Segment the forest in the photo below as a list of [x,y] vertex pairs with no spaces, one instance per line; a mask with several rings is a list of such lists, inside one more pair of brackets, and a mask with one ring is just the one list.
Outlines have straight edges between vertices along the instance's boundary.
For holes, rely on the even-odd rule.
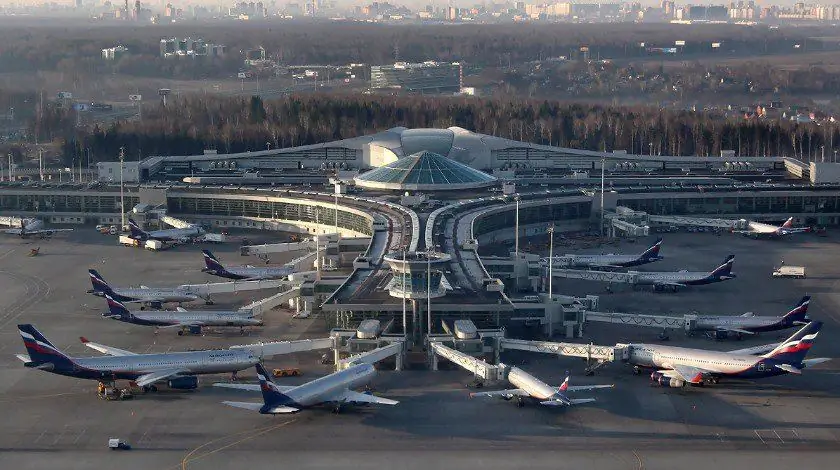
[[240,152],[305,145],[370,134],[397,126],[413,128],[458,126],[475,132],[538,144],[593,150],[625,150],[631,153],[673,155],[719,155],[721,150],[734,150],[739,156],[795,156],[806,160],[824,152],[829,156],[840,142],[837,123],[797,123],[785,120],[767,120],[735,118],[707,112],[675,111],[643,106],[627,107],[574,104],[552,101],[485,99],[462,97],[443,98],[360,95],[305,95],[265,101],[257,97],[237,98],[208,95],[186,95],[144,111],[142,120],[116,122],[106,127],[95,125],[78,127],[74,110],[49,105],[29,120],[29,132],[41,142],[60,140],[64,146],[64,157],[69,164],[88,149],[100,160],[115,160],[121,146],[128,154],[145,156],[199,154],[206,149],[216,149],[219,153]]

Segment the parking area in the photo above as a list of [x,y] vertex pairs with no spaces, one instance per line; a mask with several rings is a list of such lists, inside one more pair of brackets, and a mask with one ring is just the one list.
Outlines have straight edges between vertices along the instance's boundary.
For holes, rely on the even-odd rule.
[[[834,360],[798,376],[686,389],[655,388],[645,376],[633,376],[629,366],[617,363],[601,368],[594,377],[583,377],[584,362],[575,359],[513,352],[503,354],[502,361],[522,367],[550,384],[559,384],[569,370],[574,384],[615,383],[616,389],[589,393],[597,403],[568,409],[518,407],[509,402],[469,398],[471,375],[463,370],[380,372],[373,391],[401,401],[395,408],[356,407],[336,416],[328,410],[312,410],[289,416],[264,416],[221,405],[222,400],[259,400],[246,393],[209,387],[227,376],[204,376],[198,391],[162,391],[123,402],[104,402],[96,398],[96,384],[24,368],[14,355],[24,352],[15,324],[32,323],[69,355],[98,355],[81,344],[79,336],[136,352],[168,351],[227,346],[260,339],[295,339],[327,335],[323,319],[294,320],[288,310],[271,311],[264,326],[243,338],[237,329],[181,338],[172,330],[155,330],[101,318],[105,302],[84,292],[91,287],[85,270],[94,266],[111,284],[162,286],[219,281],[202,272],[201,246],[185,245],[160,253],[117,246],[115,239],[84,229],[46,241],[5,238],[0,246],[0,403],[5,420],[0,430],[0,468],[88,469],[106,465],[127,468],[259,468],[285,463],[300,468],[346,468],[349,462],[393,468],[454,468],[480,457],[485,469],[517,468],[526,459],[530,468],[705,468],[709,465],[799,469],[807,456],[808,468],[835,466],[840,447],[840,365]],[[810,316],[826,322],[811,355],[840,358],[840,270],[835,263],[840,251],[837,238],[808,236],[775,241],[754,240],[730,235],[666,233],[662,260],[642,270],[712,270],[728,253],[736,254],[735,280],[669,294],[618,288],[608,295],[600,284],[582,281],[555,282],[558,292],[576,295],[599,293],[602,310],[671,314],[702,313],[775,315],[787,310],[803,295],[813,295]],[[591,324],[583,340],[603,344],[658,341],[656,330]],[[304,376],[276,380],[293,385],[330,372],[330,366],[318,364],[318,352],[271,359],[266,367],[300,367]],[[774,333],[738,342],[671,334],[671,344],[731,350],[776,341],[781,335]],[[254,291],[215,298],[218,308],[238,307],[272,293]],[[780,262],[808,267],[807,279],[773,279],[769,273]],[[222,260],[239,265],[256,259],[240,257],[237,243],[211,247]],[[116,456],[106,448],[108,437],[121,437],[135,448]],[[640,252],[649,240],[590,251]],[[40,256],[26,256],[31,246],[41,246]],[[253,370],[242,372],[242,379],[254,380]],[[271,264],[285,261],[277,254]]]

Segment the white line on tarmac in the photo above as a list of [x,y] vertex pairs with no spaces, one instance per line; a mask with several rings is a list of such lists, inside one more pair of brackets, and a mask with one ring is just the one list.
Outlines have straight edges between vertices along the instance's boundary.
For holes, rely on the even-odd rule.
[[74,440],[73,443],[75,446],[81,438],[86,432],[86,428],[83,428],[81,431]]
[[773,432],[779,440],[783,443],[785,443],[785,442],[780,436],[776,430],[774,428]]
[[46,429],[42,431],[42,432],[39,436],[34,442],[36,444],[42,439],[44,435],[47,431]]
[[758,438],[762,441],[762,443],[766,445],[767,444],[766,442],[761,436],[758,431],[759,430],[754,430],[754,432]]

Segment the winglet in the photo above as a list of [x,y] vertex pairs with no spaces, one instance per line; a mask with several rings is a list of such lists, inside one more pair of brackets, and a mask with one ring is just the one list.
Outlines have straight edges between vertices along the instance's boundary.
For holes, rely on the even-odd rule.
[[86,337],[82,336],[79,337],[79,338],[82,343],[85,344],[89,343],[90,342]]

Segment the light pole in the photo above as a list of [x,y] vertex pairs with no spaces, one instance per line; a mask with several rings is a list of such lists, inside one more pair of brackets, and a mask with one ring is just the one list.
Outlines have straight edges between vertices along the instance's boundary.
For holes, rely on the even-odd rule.
[[124,152],[124,147],[121,147],[119,156],[120,168],[120,207],[121,223],[120,232],[124,231],[125,223],[125,215],[124,192],[124,178],[123,174],[124,160],[125,155]]
[[549,227],[548,231],[550,235],[550,240],[549,263],[549,277],[548,281],[549,287],[549,299],[553,301],[553,247],[554,233],[555,229],[553,225]]
[[8,155],[8,181],[11,182],[12,180],[12,155],[10,152]]
[[44,181],[44,171],[42,155],[43,153],[43,149],[39,148],[38,150],[39,156],[39,173],[40,181]]
[[426,252],[427,262],[427,323],[428,327],[427,336],[431,334],[432,328],[431,298],[431,279],[430,275],[431,257],[433,252],[430,250]]
[[402,270],[403,268],[402,279],[402,318],[404,335],[407,339],[407,311],[406,288],[407,290],[406,281],[406,257],[407,247],[403,247],[403,263]]
[[601,186],[600,203],[601,207],[600,214],[600,235],[602,239],[604,236],[604,202],[605,180],[605,158],[602,158],[601,162],[602,166],[601,171]]
[[519,218],[520,198],[517,193],[514,197],[516,203],[515,220],[515,258],[518,259],[519,249]]
[[334,194],[335,200],[335,233],[339,235],[338,224],[338,194]]

